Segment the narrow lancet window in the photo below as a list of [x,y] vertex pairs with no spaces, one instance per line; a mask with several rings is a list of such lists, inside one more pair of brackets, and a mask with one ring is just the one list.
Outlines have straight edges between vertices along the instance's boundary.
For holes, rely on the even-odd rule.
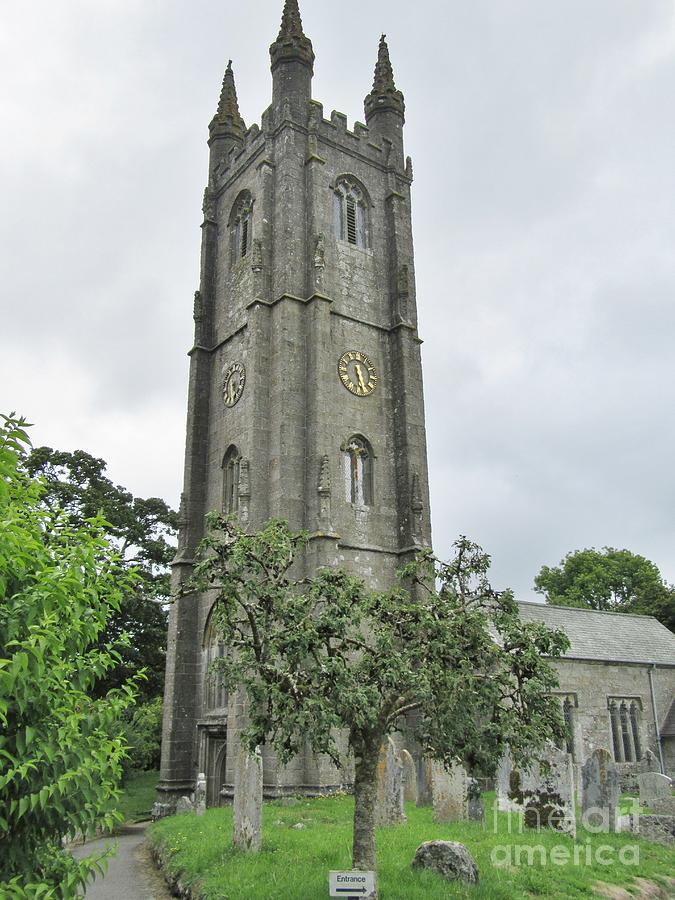
[[233,445],[228,450],[223,459],[223,493],[222,510],[224,515],[234,515],[238,512],[239,504],[239,483],[240,455],[238,449]]
[[225,657],[225,645],[216,632],[213,626],[213,617],[210,615],[205,631],[202,654],[204,679],[204,712],[223,710],[227,707],[228,695],[224,685],[222,677],[217,668],[216,660]]

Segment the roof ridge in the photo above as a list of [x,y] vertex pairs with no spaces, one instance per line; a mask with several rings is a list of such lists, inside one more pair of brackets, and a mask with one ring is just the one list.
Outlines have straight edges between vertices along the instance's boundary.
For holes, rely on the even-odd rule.
[[643,619],[652,619],[672,634],[655,616],[646,614],[622,612],[614,610],[599,610],[586,607],[580,607],[568,605],[556,604],[550,604],[546,602],[542,602],[530,600],[521,600],[517,599],[516,603],[531,605],[544,608],[560,609],[565,611],[572,610],[577,612],[619,616],[623,619],[630,618]]

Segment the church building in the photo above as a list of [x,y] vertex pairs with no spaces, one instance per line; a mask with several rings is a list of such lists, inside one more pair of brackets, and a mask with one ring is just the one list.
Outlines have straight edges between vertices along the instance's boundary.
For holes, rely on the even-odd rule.
[[[257,124],[246,127],[239,110],[232,65],[227,64],[216,114],[210,123],[208,182],[204,193],[200,283],[194,299],[194,340],[191,348],[185,463],[178,550],[173,566],[174,602],[170,612],[159,806],[169,812],[179,797],[193,791],[198,771],[207,774],[207,802],[214,806],[232,796],[237,739],[236,703],[210,675],[209,664],[225,651],[211,624],[213,596],[188,593],[196,548],[204,533],[205,514],[214,509],[236,516],[244,528],[256,529],[275,516],[310,534],[299,572],[308,575],[325,566],[344,566],[377,589],[392,585],[396,570],[431,539],[425,423],[411,223],[412,163],[403,151],[404,96],[396,86],[385,37],[380,38],[373,84],[364,101],[364,121],[348,129],[346,115],[333,111],[328,118],[311,93],[315,53],[302,25],[297,0],[285,0],[279,34],[271,46],[272,101]],[[579,766],[597,746],[610,749],[626,777],[637,772],[644,758],[661,770],[675,770],[675,637],[654,619],[522,603],[521,616],[565,629],[572,643],[566,657],[556,663],[560,678],[560,702],[569,727],[568,751]],[[283,768],[266,748],[262,751],[265,794],[314,793],[342,787],[350,777],[308,750]]]
[[[333,111],[328,119],[311,93],[314,58],[311,40],[304,34],[297,0],[285,0],[279,34],[271,46],[272,102],[257,124],[247,128],[239,111],[232,64],[227,65],[217,111],[209,126],[209,174],[204,195],[200,284],[194,303],[195,332],[191,355],[185,466],[178,553],[173,566],[175,600],[170,614],[162,757],[159,798],[169,805],[193,789],[197,771],[206,772],[209,804],[232,793],[236,732],[233,700],[209,678],[208,663],[223,651],[211,626],[212,597],[179,594],[190,579],[196,546],[203,535],[204,515],[214,508],[237,516],[244,527],[256,528],[275,515],[311,535],[301,565],[308,574],[323,566],[343,565],[375,587],[387,587],[415,549],[431,543],[422,376],[417,322],[410,200],[412,165],[403,145],[404,96],[396,87],[385,37],[380,40],[372,88],[365,98],[364,121],[349,131],[345,114]],[[314,792],[341,786],[345,775],[308,752],[280,771],[271,753],[263,752],[265,793]]]

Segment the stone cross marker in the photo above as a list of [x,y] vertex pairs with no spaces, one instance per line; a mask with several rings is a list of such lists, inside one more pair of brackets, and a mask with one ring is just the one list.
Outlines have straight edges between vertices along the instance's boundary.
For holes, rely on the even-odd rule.
[[467,811],[469,820],[481,822],[485,822],[485,808],[480,785],[477,779],[470,777],[468,781],[468,806]]
[[261,849],[262,837],[261,827],[263,784],[262,757],[259,747],[252,754],[242,745],[238,752],[235,770],[233,809],[233,843],[236,848],[256,853]]
[[206,808],[206,775],[203,773],[199,773],[197,779],[194,795],[194,801],[195,813],[198,815],[204,815]]
[[620,780],[618,771],[607,749],[597,748],[585,762],[581,771],[581,794],[582,818],[584,825],[602,832],[619,832],[618,811],[620,792]]
[[468,777],[465,769],[460,765],[454,765],[448,770],[442,763],[434,761],[432,765],[432,782],[433,816],[434,822],[440,823],[464,820],[468,818]]
[[407,802],[417,803],[418,798],[417,777],[417,773],[415,763],[410,753],[405,749],[401,749],[398,754],[403,767],[403,784],[404,800]]
[[576,837],[575,798],[573,768],[570,754],[549,744],[546,750],[546,760],[549,765],[548,771],[543,771],[543,767],[534,762],[529,771],[511,770],[509,798],[524,807],[524,821],[526,826],[533,828],[549,827]]
[[640,804],[649,806],[651,800],[660,800],[672,797],[672,783],[669,777],[659,773],[649,772],[638,775],[639,797]]
[[377,768],[375,821],[378,826],[399,824],[406,821],[404,806],[403,783],[403,765],[397,753],[393,740],[387,736],[381,748]]

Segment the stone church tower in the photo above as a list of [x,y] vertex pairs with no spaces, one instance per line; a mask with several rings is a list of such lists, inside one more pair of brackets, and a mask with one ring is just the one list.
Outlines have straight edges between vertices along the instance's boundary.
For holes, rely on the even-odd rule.
[[[395,85],[387,44],[381,37],[372,89],[365,99],[365,121],[348,130],[346,116],[335,111],[326,120],[321,104],[311,98],[314,52],[302,26],[297,0],[286,0],[279,35],[271,46],[272,102],[258,126],[246,127],[239,111],[232,67],[228,62],[216,115],[209,125],[209,179],[204,195],[200,287],[194,302],[195,336],[191,355],[184,482],[178,552],[172,569],[176,593],[188,583],[206,512],[216,508],[238,516],[244,527],[254,529],[271,517],[282,517],[311,536],[302,564],[309,573],[318,567],[342,565],[363,576],[374,587],[385,588],[413,549],[431,542],[421,360],[417,324],[410,200],[412,166],[403,149],[404,97]],[[207,772],[209,804],[231,793],[237,737],[232,700],[207,675],[208,662],[224,650],[209,626],[212,598],[193,594],[179,597],[171,608],[159,801],[170,804],[193,789],[197,771]],[[271,753],[263,752],[266,793],[311,791],[339,786],[346,777],[308,752],[281,770]]]

